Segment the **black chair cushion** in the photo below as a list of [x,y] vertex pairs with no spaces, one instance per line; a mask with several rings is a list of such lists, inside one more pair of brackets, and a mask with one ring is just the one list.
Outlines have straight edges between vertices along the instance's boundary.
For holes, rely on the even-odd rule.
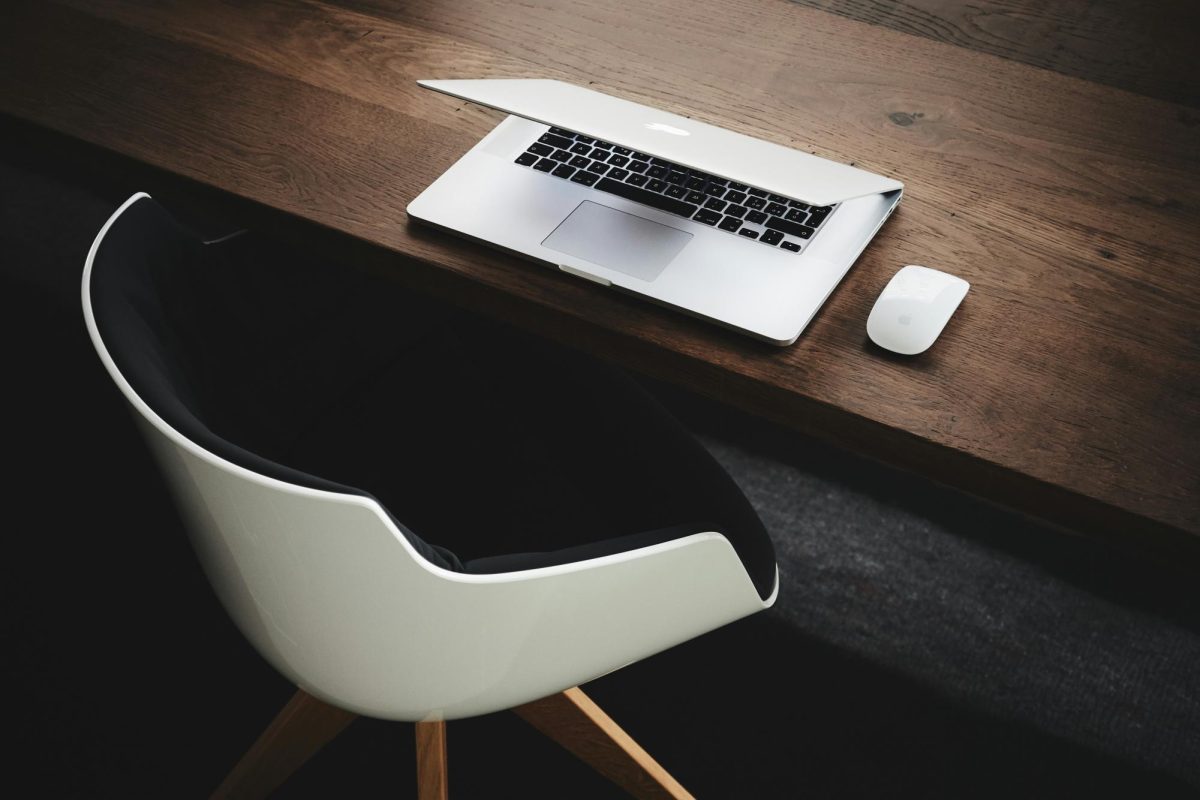
[[113,360],[139,396],[173,427],[209,451],[256,472],[303,486],[375,497],[425,559],[448,569],[482,574],[553,565],[629,550],[705,530],[719,530],[729,538],[763,598],[774,589],[775,553],[758,517],[727,474],[680,424],[626,374],[584,355],[455,310],[348,266],[321,263],[250,234],[215,245],[203,245],[150,199],[134,203],[108,232],[94,262],[91,293],[97,325]]

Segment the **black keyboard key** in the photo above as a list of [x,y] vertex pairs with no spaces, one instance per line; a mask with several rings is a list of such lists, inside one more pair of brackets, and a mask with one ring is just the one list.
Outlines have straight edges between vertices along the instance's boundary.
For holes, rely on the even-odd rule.
[[571,159],[569,163],[572,167],[579,168],[585,168],[592,162],[587,157],[577,155]]
[[648,175],[653,178],[661,178],[667,174],[667,168],[662,165],[653,165],[646,171]]
[[609,167],[605,164],[601,162],[594,162],[586,168],[589,171],[600,175],[604,175],[608,171]]
[[769,214],[775,216],[781,216],[787,211],[786,206],[777,202],[772,202],[766,207],[765,211]]
[[534,164],[538,161],[538,156],[532,153],[527,152],[522,154],[515,159],[515,163],[524,166],[530,166]]
[[789,210],[785,216],[785,219],[789,221],[800,223],[804,222],[808,216],[807,212],[795,208]]
[[576,170],[575,168],[565,164],[560,164],[557,168],[553,170],[552,174],[557,177],[564,178],[570,178],[572,174],[574,174]]
[[559,128],[555,127],[551,127],[549,132],[558,136],[566,137],[567,138],[571,138],[575,136],[572,132]]
[[533,153],[539,156],[548,156],[552,154],[555,148],[547,144],[537,143],[532,143],[527,149],[528,152]]
[[686,198],[688,202],[695,203],[702,203],[707,199],[707,195],[700,191],[693,190],[689,192]]
[[595,143],[595,147],[600,148],[606,150],[611,150],[615,146],[610,143],[598,140]]
[[739,218],[744,217],[747,211],[746,207],[738,205],[731,205],[725,209],[725,214]]
[[694,176],[689,178],[686,183],[687,188],[695,190],[703,190],[707,183],[703,178]]
[[718,198],[725,194],[727,188],[714,184],[709,184],[704,190],[707,194]]
[[714,197],[710,197],[705,204],[705,208],[711,209],[715,211],[722,211],[726,207],[727,203],[724,201]]
[[702,209],[693,216],[694,220],[710,226],[715,225],[721,220],[721,216],[719,213],[706,209]]
[[651,157],[650,161],[653,165],[658,166],[664,167],[664,168],[672,166],[670,162],[659,158],[655,158]]
[[614,152],[620,155],[626,156],[630,156],[632,151],[628,148],[614,146],[613,149]]
[[595,141],[595,139],[578,133],[575,137],[575,140],[582,143],[590,145]]
[[664,211],[686,217],[692,215],[696,210],[696,206],[684,202],[680,200],[663,196],[629,184],[603,178],[596,184],[596,188]]
[[634,186],[640,187],[644,186],[649,179],[645,174],[637,174],[635,173],[626,178],[625,182]]
[[785,233],[804,239],[810,238],[814,230],[813,228],[803,225],[786,221],[778,218],[771,218],[765,223],[766,227],[778,231]]
[[605,160],[609,157],[610,153],[606,150],[596,145],[589,154],[592,159],[601,160],[601,161]]
[[718,185],[726,188],[729,182],[725,179],[717,177],[711,177],[710,175],[709,180],[710,182]]
[[656,179],[651,179],[646,188],[651,191],[656,192],[660,192],[668,186],[664,181]]
[[724,230],[732,232],[737,232],[740,228],[742,224],[741,220],[735,217],[730,216],[726,216],[719,225],[718,227]]
[[759,239],[759,241],[772,245],[776,245],[784,238],[781,232],[774,230],[767,230],[762,233]]
[[758,189],[754,188],[748,188],[746,191],[751,195],[756,197],[765,198],[767,197],[767,193],[763,190]]
[[649,166],[647,162],[643,161],[634,160],[629,162],[626,166],[631,172],[641,173],[646,171]]
[[615,180],[623,180],[630,174],[628,170],[616,167],[610,169],[608,176],[609,177]]
[[788,202],[788,198],[775,194],[770,194],[769,197],[770,200],[776,203],[786,204]]
[[808,224],[813,227],[816,227],[820,225],[828,215],[830,211],[830,207],[822,207],[818,208],[813,208],[809,214]]
[[765,200],[756,196],[749,196],[743,204],[753,209],[762,209],[766,204]]
[[740,235],[753,239],[757,239],[759,235],[759,232],[753,229],[749,228],[742,228],[739,232]]
[[586,143],[578,143],[570,148],[570,152],[585,156],[591,153],[592,148]]
[[820,207],[814,207],[810,209],[812,213],[823,214],[827,214],[832,211],[832,206],[824,206]]
[[558,148],[566,149],[572,146],[572,141],[568,138],[550,133],[546,133],[539,138],[538,142]]
[[806,211],[809,209],[809,205],[800,201],[794,200],[789,200],[788,205],[792,208],[798,209]]
[[671,185],[663,192],[667,196],[677,198],[684,198],[687,193],[687,191],[685,187],[678,185]]
[[747,192],[749,187],[746,185],[735,182],[731,182],[727,185],[730,189],[741,192]]
[[664,180],[671,184],[682,186],[685,182],[687,176],[681,172],[673,171],[668,173]]
[[598,175],[584,170],[577,170],[570,180],[590,187],[600,179]]
[[620,154],[614,154],[608,159],[608,163],[617,167],[624,167],[629,161],[628,157]]
[[572,158],[569,152],[565,150],[557,150],[549,157],[561,163],[566,163]]
[[781,249],[789,250],[795,252],[799,252],[801,249],[801,245],[795,242],[789,241],[784,241],[779,245]]
[[746,215],[746,220],[755,224],[761,224],[767,220],[768,215],[761,211],[751,210]]
[[558,163],[550,159],[546,158],[539,161],[533,168],[536,170],[544,172],[549,172],[559,165]]
[[730,190],[723,198],[730,202],[740,204],[746,199],[747,195],[743,192],[735,190]]
[[633,159],[638,161],[649,162],[650,156],[647,154],[637,151],[633,151],[632,156]]

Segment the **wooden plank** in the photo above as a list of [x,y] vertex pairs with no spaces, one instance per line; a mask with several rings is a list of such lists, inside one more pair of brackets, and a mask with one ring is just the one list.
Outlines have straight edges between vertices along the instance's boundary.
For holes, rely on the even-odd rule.
[[[1194,220],[1198,168],[1196,124],[1171,104],[813,10],[744,0],[720,4],[671,0],[639,8],[632,28],[628,8],[596,1],[545,5],[532,22],[505,4],[355,4],[353,9],[314,3],[224,4],[185,2],[145,9],[126,2],[45,12],[29,2],[10,7],[21,23],[0,30],[0,109],[374,245],[399,281],[417,284],[854,449],[1033,513],[1096,532],[1148,536],[1180,546],[1179,532],[1199,533],[1200,393],[1197,389],[1199,280],[1192,266],[1200,235]],[[413,78],[537,74],[585,83],[603,74],[597,88],[897,176],[909,186],[904,204],[796,345],[780,351],[405,223],[403,206],[465,150],[499,117],[413,88]],[[863,325],[873,298],[895,269],[921,262],[962,274],[975,288],[935,349],[916,361],[889,357],[866,343]]]
[[1151,3],[1132,3],[1127,0],[987,0],[967,4],[958,0],[791,0],[796,3],[876,25],[989,54],[1195,108],[1200,104],[1200,72],[1193,54],[1195,36],[1200,29],[1200,6],[1190,0],[1173,0]]

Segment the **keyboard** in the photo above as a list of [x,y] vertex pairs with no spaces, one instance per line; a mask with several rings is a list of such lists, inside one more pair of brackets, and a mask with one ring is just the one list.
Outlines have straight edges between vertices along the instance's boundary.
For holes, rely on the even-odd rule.
[[552,126],[515,159],[516,164],[623,198],[770,246],[798,253],[810,242],[837,206],[813,206],[756,188],[708,174],[587,136]]

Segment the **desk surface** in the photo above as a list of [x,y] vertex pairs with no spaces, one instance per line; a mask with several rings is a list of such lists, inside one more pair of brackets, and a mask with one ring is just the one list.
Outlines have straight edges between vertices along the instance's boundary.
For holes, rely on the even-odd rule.
[[[1197,16],[1184,1],[1142,12],[1122,3],[982,3],[705,0],[548,0],[538,3],[396,2],[140,3],[10,2],[0,14],[0,111],[347,235],[387,254],[397,280],[459,297],[462,302],[882,460],[1087,533],[1124,535],[1176,553],[1200,554],[1200,222],[1200,86],[1189,50]],[[407,222],[403,207],[499,120],[499,115],[417,88],[418,77],[558,77],[902,179],[908,189],[903,203],[796,345],[780,350]],[[889,356],[867,342],[864,327],[871,304],[894,270],[912,262],[961,274],[974,288],[932,351],[913,359]]]

